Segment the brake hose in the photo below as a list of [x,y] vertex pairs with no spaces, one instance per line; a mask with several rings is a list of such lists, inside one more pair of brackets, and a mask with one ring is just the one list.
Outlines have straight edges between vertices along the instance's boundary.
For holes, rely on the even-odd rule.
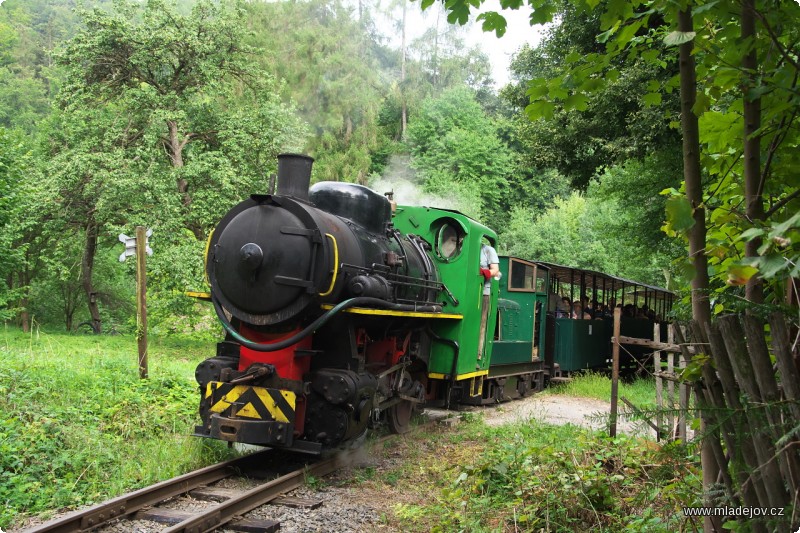
[[297,343],[324,325],[336,314],[345,309],[360,305],[367,305],[395,310],[427,312],[441,312],[441,308],[437,306],[418,306],[402,304],[396,304],[372,297],[356,297],[343,301],[319,317],[295,335],[274,343],[264,344],[251,341],[240,334],[231,324],[225,315],[221,305],[212,292],[212,302],[216,313],[224,329],[238,342],[249,349],[260,352],[272,352],[284,349]]

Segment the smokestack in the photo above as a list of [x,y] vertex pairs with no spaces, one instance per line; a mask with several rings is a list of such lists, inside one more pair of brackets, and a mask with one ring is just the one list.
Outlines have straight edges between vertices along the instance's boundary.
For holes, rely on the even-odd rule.
[[278,155],[278,179],[277,194],[281,196],[290,196],[301,200],[308,201],[308,192],[311,176],[311,170],[314,159],[308,156],[300,154],[291,154],[287,153]]

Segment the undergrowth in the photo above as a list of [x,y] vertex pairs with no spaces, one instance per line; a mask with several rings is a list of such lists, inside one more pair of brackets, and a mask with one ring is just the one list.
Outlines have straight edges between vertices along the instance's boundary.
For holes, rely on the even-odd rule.
[[658,445],[650,441],[624,436],[613,438],[572,426],[551,426],[531,421],[492,428],[475,421],[464,424],[450,439],[462,442],[458,461],[450,461],[453,455],[434,448],[418,469],[404,471],[396,490],[409,490],[427,497],[394,505],[394,512],[403,531],[460,531],[481,532],[524,531],[673,532],[686,526],[679,507],[699,504],[697,495],[702,494],[698,460],[688,447],[680,445]]
[[182,339],[153,339],[149,346],[150,378],[142,381],[138,376],[136,342],[133,337],[50,334],[39,332],[27,335],[10,329],[0,333],[0,517],[0,527],[6,527],[30,515],[88,504],[171,477],[216,460],[229,452],[220,444],[190,437],[197,418],[198,392],[193,378],[195,365],[213,352],[213,344]]

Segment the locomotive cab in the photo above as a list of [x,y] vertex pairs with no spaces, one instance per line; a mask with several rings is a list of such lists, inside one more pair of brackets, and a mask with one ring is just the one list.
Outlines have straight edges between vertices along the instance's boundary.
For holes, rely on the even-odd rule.
[[[427,376],[427,397],[442,403],[447,407],[482,397],[484,380],[489,373],[493,350],[492,335],[496,326],[498,282],[492,278],[488,302],[483,299],[484,279],[479,272],[481,247],[483,242],[496,244],[497,236],[493,230],[457,211],[417,206],[399,206],[394,217],[395,224],[401,231],[418,235],[426,241],[432,243],[432,258],[441,276],[451,311],[458,314],[459,320],[434,321],[430,327],[434,341],[431,346],[429,366]],[[481,320],[485,312],[487,320]]]

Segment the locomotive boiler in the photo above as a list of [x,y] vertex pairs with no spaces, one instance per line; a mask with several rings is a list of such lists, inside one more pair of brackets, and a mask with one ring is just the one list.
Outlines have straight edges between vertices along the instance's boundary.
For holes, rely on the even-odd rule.
[[313,158],[285,153],[278,158],[277,194],[255,194],[232,208],[218,223],[206,246],[206,272],[214,308],[227,336],[217,345],[217,355],[202,362],[195,371],[201,394],[200,413],[202,421],[195,434],[229,441],[281,447],[314,453],[362,436],[371,423],[385,420],[393,432],[407,431],[412,411],[425,400],[425,384],[432,333],[425,317],[442,316],[446,290],[430,252],[431,245],[418,235],[401,233],[392,224],[392,206],[387,198],[358,184],[325,181],[309,188]]

